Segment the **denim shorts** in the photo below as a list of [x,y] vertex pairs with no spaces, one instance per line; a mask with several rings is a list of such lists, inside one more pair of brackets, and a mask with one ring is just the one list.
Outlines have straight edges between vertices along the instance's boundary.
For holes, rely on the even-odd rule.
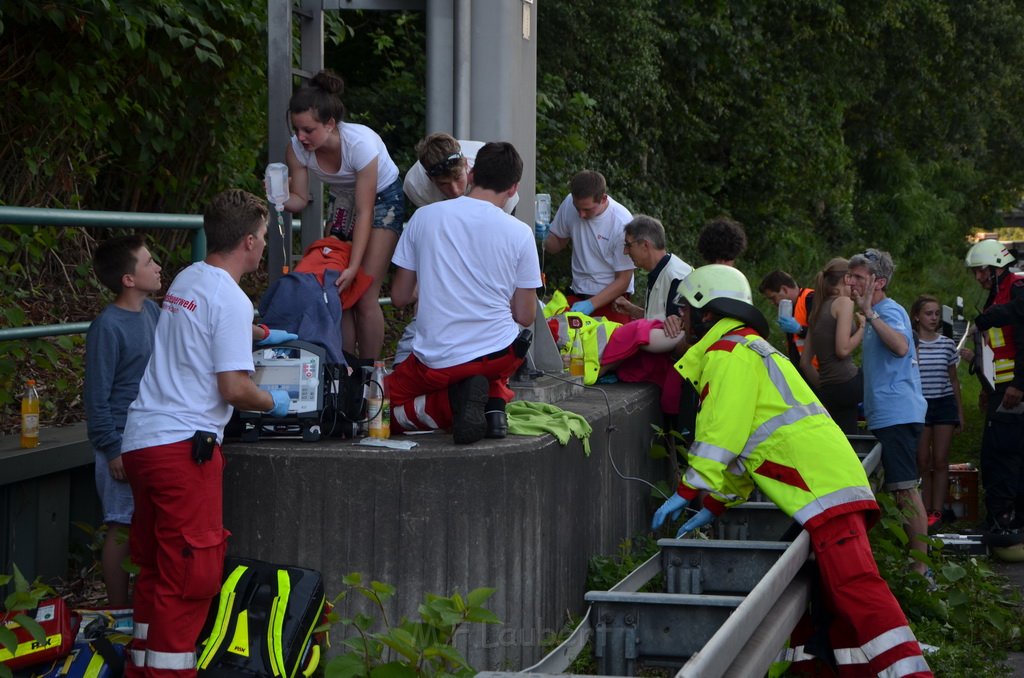
[[924,426],[919,423],[906,423],[870,430],[882,446],[882,462],[885,476],[883,490],[890,491],[912,489],[918,486],[920,476],[917,466],[917,444]]
[[405,212],[405,198],[402,181],[399,177],[387,188],[376,195],[372,228],[384,228],[392,230],[400,236],[403,232]]
[[951,394],[935,398],[926,399],[927,409],[925,420],[925,426],[944,425],[949,425],[956,426],[960,424],[957,403],[954,395]]
[[111,477],[105,455],[94,451],[95,461],[95,483],[101,502],[103,513],[103,522],[107,524],[114,523],[130,526],[134,508],[133,497],[130,485],[127,481],[118,481]]

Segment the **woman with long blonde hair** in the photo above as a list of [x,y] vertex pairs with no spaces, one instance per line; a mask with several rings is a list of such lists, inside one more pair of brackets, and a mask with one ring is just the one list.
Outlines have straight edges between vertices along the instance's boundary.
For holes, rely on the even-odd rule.
[[[814,305],[809,320],[809,326],[804,350],[801,356],[801,369],[818,394],[823,404],[845,434],[855,434],[858,430],[858,408],[863,396],[863,378],[859,367],[853,362],[852,355],[863,339],[864,317],[854,312],[854,305],[846,279],[848,260],[835,257],[818,273],[815,286]],[[817,370],[813,363],[817,356]]]

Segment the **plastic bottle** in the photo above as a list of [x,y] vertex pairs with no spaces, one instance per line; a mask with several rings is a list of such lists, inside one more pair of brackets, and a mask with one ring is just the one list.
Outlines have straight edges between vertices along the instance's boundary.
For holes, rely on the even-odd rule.
[[368,413],[370,417],[369,428],[369,436],[375,438],[390,438],[390,402],[386,392],[384,377],[386,373],[383,361],[375,361],[369,385],[368,406]]
[[778,319],[787,318],[793,318],[793,302],[789,299],[783,299],[779,301],[778,310]]
[[579,331],[575,335],[570,353],[570,361],[569,370],[570,376],[584,376],[585,370],[585,365],[584,354]]
[[39,427],[40,405],[39,397],[35,384],[35,380],[30,379],[26,383],[25,390],[21,402],[21,429],[20,448],[33,448],[39,445]]

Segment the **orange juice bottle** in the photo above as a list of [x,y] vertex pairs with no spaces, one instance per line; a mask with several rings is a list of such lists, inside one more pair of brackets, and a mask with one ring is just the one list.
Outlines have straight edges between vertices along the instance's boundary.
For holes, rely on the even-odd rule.
[[33,448],[39,445],[39,431],[40,403],[38,394],[35,384],[35,380],[29,379],[27,383],[21,402],[21,427],[20,448]]

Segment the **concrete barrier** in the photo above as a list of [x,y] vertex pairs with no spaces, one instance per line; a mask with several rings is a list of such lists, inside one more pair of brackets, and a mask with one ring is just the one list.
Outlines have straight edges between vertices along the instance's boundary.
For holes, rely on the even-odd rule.
[[[50,584],[69,579],[69,555],[77,548],[85,550],[92,537],[74,524],[76,523],[98,527],[103,519],[94,479],[94,453],[86,438],[85,423],[65,427],[42,429],[40,446],[30,449],[19,448],[20,435],[0,436],[0,573],[12,574],[15,564],[30,582],[37,577]],[[13,591],[13,584],[0,588],[0,595]]]
[[[230,553],[322,570],[329,598],[343,590],[342,578],[351,571],[395,586],[398,592],[386,611],[393,624],[403,615],[413,618],[426,593],[448,594],[484,586],[498,589],[487,605],[504,623],[500,625],[474,625],[459,634],[456,645],[477,670],[518,670],[543,657],[545,637],[562,629],[571,614],[582,615],[588,560],[593,555],[615,553],[621,541],[644,531],[655,502],[647,485],[618,474],[654,481],[668,479],[667,463],[648,458],[654,423],[660,423],[657,389],[649,386],[615,384],[604,388],[609,402],[595,389],[558,404],[564,409],[582,414],[593,425],[589,458],[577,439],[562,448],[552,435],[486,440],[470,446],[454,446],[449,435],[439,433],[413,437],[420,445],[409,451],[365,447],[338,440],[315,443],[267,439],[253,444],[229,443],[225,448],[225,526],[233,532]],[[341,647],[335,635],[333,654]]]

